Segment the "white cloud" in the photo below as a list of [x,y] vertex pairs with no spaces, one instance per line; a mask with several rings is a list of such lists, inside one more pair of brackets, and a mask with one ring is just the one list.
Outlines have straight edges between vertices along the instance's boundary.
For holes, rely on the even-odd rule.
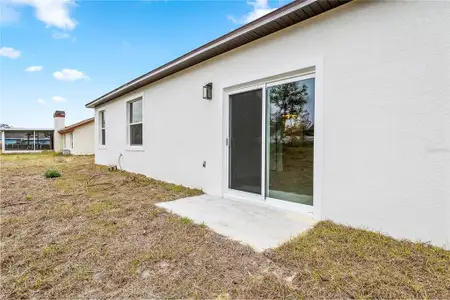
[[75,0],[12,0],[12,2],[19,4],[23,4],[31,6],[35,9],[35,14],[36,18],[43,22],[49,27],[54,27],[66,30],[72,30],[76,27],[77,23],[70,15],[70,9],[76,5]]
[[82,72],[75,69],[61,69],[63,70],[59,71],[53,73],[53,77],[59,80],[66,81],[86,80],[90,80],[90,78]]
[[1,48],[0,49],[0,56],[9,57],[7,58],[16,59],[20,56],[20,51],[13,48],[7,47],[3,47]]
[[275,8],[271,8],[268,3],[268,0],[256,0],[253,2],[247,2],[248,5],[252,6],[252,11],[246,14],[241,17],[237,17],[237,18],[231,15],[227,16],[227,18],[236,24],[245,24],[253,21],[275,10]]
[[37,72],[42,70],[44,68],[41,66],[31,66],[27,68],[24,70],[27,72]]
[[60,96],[53,96],[52,99],[54,102],[65,102],[66,100],[66,99]]
[[59,39],[66,39],[71,37],[70,34],[66,33],[58,32],[54,32],[52,36],[54,37],[52,38]]
[[37,100],[38,104],[42,105],[46,105],[46,101],[40,98],[38,99]]
[[0,23],[12,23],[18,21],[20,18],[20,12],[16,10],[13,6],[5,0],[0,0]]

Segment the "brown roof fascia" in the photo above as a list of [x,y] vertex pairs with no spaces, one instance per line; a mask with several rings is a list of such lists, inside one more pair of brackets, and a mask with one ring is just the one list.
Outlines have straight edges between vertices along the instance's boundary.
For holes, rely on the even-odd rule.
[[72,132],[77,128],[85,125],[94,121],[95,119],[93,116],[92,118],[86,119],[66,127],[65,128],[58,131],[61,134]]

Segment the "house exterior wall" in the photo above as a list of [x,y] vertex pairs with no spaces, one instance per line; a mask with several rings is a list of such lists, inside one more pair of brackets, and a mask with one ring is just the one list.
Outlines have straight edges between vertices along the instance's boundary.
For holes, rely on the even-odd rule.
[[55,152],[59,152],[62,150],[64,146],[63,135],[62,135],[57,131],[63,129],[65,126],[65,116],[54,116],[54,130],[55,128],[54,135],[54,150]]
[[95,125],[94,127],[94,122],[89,122],[91,123],[86,124],[75,129],[73,133],[74,135],[74,145],[73,154],[78,155],[90,155],[94,154],[94,131]]
[[[143,174],[158,179],[198,188],[215,195],[223,195],[224,141],[224,89],[233,86],[316,65],[316,77],[322,82],[316,86],[316,93],[321,93],[322,107],[315,117],[321,117],[322,127],[320,155],[315,157],[320,163],[320,218],[333,220],[340,223],[384,232],[398,238],[429,241],[437,245],[449,247],[450,243],[450,90],[450,36],[445,28],[450,28],[450,5],[446,2],[412,2],[356,1],[227,53],[147,86],[96,108],[95,145],[99,145],[98,111],[104,109],[106,122],[106,147],[95,147],[97,164],[119,164],[126,170]],[[126,101],[143,95],[144,103],[144,150],[128,149],[127,144]],[[213,82],[213,97],[211,101],[202,100],[202,86],[209,82]],[[207,162],[206,168],[201,167],[203,160]]]
[[[94,154],[94,122],[92,122],[76,128],[75,128],[73,132],[66,133],[61,135],[63,142],[65,139],[65,145],[64,149],[71,149],[71,154],[76,155],[90,155]],[[71,133],[73,134],[73,149],[71,143]]]

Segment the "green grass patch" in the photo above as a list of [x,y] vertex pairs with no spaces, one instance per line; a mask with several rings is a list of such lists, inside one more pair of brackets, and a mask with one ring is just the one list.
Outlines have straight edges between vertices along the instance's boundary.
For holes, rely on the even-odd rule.
[[179,220],[182,224],[193,224],[193,222],[190,218],[186,217],[180,217]]
[[50,169],[48,170],[44,173],[44,176],[47,178],[54,178],[61,177],[60,171],[59,173],[57,170],[52,170]]

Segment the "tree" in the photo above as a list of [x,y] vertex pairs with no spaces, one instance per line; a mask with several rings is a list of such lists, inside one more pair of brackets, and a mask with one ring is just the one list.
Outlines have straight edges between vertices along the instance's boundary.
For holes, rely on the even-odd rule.
[[[297,124],[299,119],[301,123],[304,110],[304,107],[307,103],[308,91],[307,93],[308,87],[304,84],[300,85],[296,82],[284,84],[278,85],[271,88],[269,90],[271,125],[271,137],[277,141],[275,142],[283,141],[286,129],[286,121],[290,119],[294,120],[292,125]],[[303,128],[303,124],[299,125]]]
[[298,116],[303,112],[304,106],[307,102],[308,91],[307,93],[308,87],[303,83],[301,87],[295,82],[275,86],[269,89],[269,93],[270,103],[278,109],[274,113],[278,116],[293,115]]
[[0,129],[6,129],[11,128],[11,126],[7,124],[0,124]]
[[[270,104],[270,145],[271,164],[271,170],[282,171],[284,167],[283,162],[283,143],[290,143],[294,142],[294,138],[298,135],[298,130],[303,131],[303,125],[298,122],[301,118],[303,114],[304,108],[307,103],[308,92],[307,91],[308,87],[304,84],[300,85],[297,81],[292,83],[282,84],[270,88],[268,93]],[[290,126],[285,123],[289,120],[292,120]],[[288,135],[289,139],[284,138]],[[300,137],[304,134],[300,133]]]

